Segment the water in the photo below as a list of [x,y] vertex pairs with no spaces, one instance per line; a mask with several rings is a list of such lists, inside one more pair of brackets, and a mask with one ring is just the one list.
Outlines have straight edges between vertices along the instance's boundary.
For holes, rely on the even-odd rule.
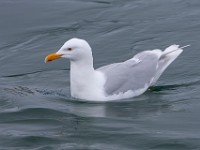
[[[47,0],[40,1],[11,0],[0,0],[0,7],[0,106],[0,150],[21,150],[25,149],[44,150],[71,150],[75,149],[94,150],[200,150],[200,120],[199,116],[200,110],[199,92],[200,88],[199,66],[200,12],[200,1],[196,0],[187,1],[181,0],[153,0],[149,1],[145,0]],[[103,65],[128,59],[138,52],[148,49],[164,48],[175,43],[182,45],[190,44],[192,46],[185,49],[181,56],[168,68],[155,87],[151,89],[141,96],[124,101],[100,103],[83,102],[77,101],[70,97],[69,88],[69,62],[64,59],[45,64],[43,59],[47,54],[57,51],[64,42],[73,37],[85,38],[91,45],[93,49],[95,68]]]

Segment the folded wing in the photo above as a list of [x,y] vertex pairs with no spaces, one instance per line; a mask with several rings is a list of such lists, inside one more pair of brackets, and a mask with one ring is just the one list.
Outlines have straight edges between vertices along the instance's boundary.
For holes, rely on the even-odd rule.
[[133,57],[133,58],[126,61],[125,62],[117,63],[102,67],[98,69],[97,70],[102,72],[105,76],[106,79],[105,86],[104,86],[106,94],[111,95],[115,94],[124,93],[131,90],[132,91],[141,91],[138,94],[144,93],[154,80],[154,78],[157,72],[159,59],[162,54],[162,51],[158,50],[155,50],[151,51],[145,51],[138,54]]

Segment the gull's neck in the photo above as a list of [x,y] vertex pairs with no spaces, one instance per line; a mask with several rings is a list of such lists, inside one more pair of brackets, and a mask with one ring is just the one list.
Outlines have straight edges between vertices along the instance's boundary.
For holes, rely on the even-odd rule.
[[73,76],[77,74],[77,73],[81,73],[79,75],[83,76],[84,77],[86,75],[87,77],[87,74],[84,74],[82,73],[87,73],[87,72],[91,74],[95,73],[94,72],[93,61],[92,51],[89,45],[87,45],[89,46],[83,49],[85,52],[86,53],[82,53],[82,55],[78,58],[70,61],[71,75],[73,75]]
[[80,77],[78,78],[76,78],[76,80],[80,78],[87,78],[89,76],[94,75],[94,72],[93,61],[89,61],[88,60],[84,61],[71,61],[70,66],[70,78],[73,79],[73,77],[78,76]]

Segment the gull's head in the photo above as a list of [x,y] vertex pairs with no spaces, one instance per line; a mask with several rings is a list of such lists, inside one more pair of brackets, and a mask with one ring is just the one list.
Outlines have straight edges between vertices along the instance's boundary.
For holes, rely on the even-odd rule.
[[88,59],[88,58],[92,57],[92,53],[91,49],[89,45],[85,40],[76,38],[73,38],[65,42],[63,46],[55,53],[50,54],[45,58],[45,62],[49,62],[59,58],[67,58],[71,61],[76,61],[84,59]]

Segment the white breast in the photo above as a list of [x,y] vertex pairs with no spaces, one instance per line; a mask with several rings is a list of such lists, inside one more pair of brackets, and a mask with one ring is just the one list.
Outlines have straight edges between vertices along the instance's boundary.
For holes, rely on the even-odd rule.
[[105,95],[104,88],[105,79],[104,74],[98,71],[90,72],[91,71],[85,72],[86,71],[76,70],[78,71],[73,70],[70,74],[71,94],[74,97],[79,99],[96,100],[103,100],[105,99]]

